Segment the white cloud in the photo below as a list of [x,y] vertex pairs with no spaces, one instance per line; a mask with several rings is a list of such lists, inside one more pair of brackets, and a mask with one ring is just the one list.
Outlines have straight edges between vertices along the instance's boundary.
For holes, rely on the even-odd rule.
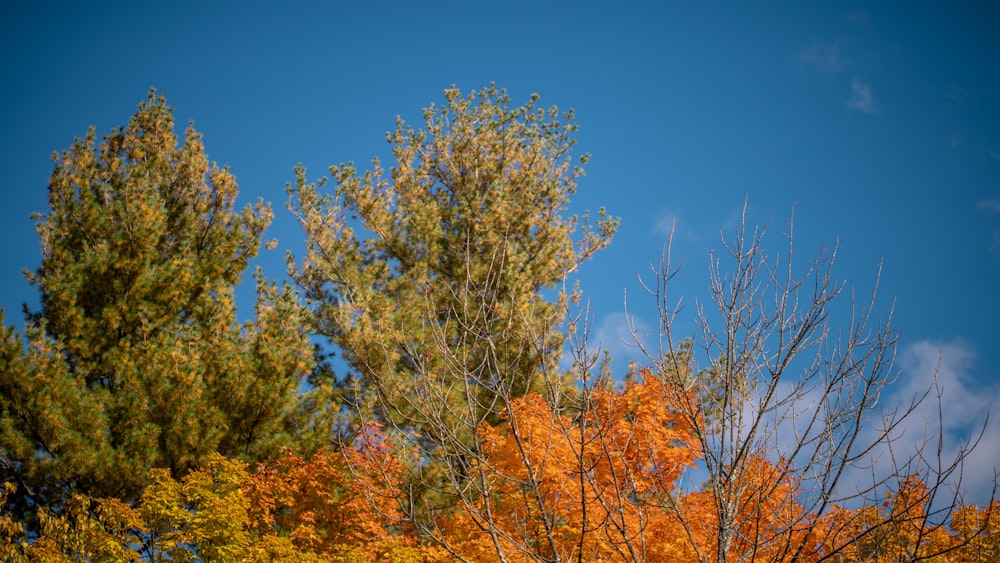
[[1000,146],[996,146],[992,147],[986,147],[985,151],[988,156],[992,159],[996,161],[1000,161]]
[[[949,463],[968,440],[977,438],[988,415],[990,419],[978,445],[965,462],[961,482],[971,501],[982,502],[991,489],[1000,454],[1000,418],[990,415],[991,404],[1000,404],[1000,385],[986,385],[973,379],[973,371],[976,355],[973,346],[960,339],[947,342],[919,341],[906,347],[900,357],[901,377],[896,389],[889,399],[902,404],[922,394],[935,383],[940,392],[939,398],[934,389],[917,411],[904,424],[895,448],[898,453],[910,453],[918,445],[930,439],[927,452],[933,460],[938,430],[942,433],[941,458],[944,463]],[[957,484],[957,479],[951,479],[951,485]]]
[[641,319],[633,315],[617,312],[606,315],[592,330],[589,343],[594,350],[600,349],[607,350],[612,358],[612,366],[614,370],[614,376],[621,377],[630,362],[634,361],[641,365],[649,362],[637,346],[629,327],[629,318],[636,332],[635,336],[648,343],[651,336],[655,338],[650,325]]
[[871,85],[856,78],[852,81],[851,88],[851,96],[848,102],[848,107],[871,115],[877,115],[881,113],[879,106],[872,95]]
[[[1000,196],[994,196],[989,198],[985,198],[977,202],[977,206],[980,210],[989,215],[1000,215]],[[1000,260],[1000,228],[995,228],[992,234],[989,247],[989,252],[993,259]]]
[[982,210],[990,214],[1000,214],[1000,197],[996,197],[986,198],[978,201],[977,206]]
[[667,211],[661,215],[659,219],[656,222],[654,228],[655,232],[662,235],[669,235],[677,232],[682,224],[680,215],[671,211]]
[[729,240],[744,226],[751,230],[757,226],[764,227],[754,222],[751,217],[753,212],[753,204],[749,202],[750,195],[746,194],[743,204],[730,208],[722,222],[721,233],[723,237]]
[[969,95],[964,88],[956,84],[951,84],[945,89],[944,97],[947,102],[959,106],[965,106],[969,105]]
[[856,26],[866,28],[872,26],[871,18],[867,12],[861,11],[856,11],[848,13],[846,20]]
[[[648,365],[649,361],[636,344],[635,337],[641,338],[645,344],[655,343],[655,337],[649,324],[642,319],[630,314],[618,312],[607,314],[597,322],[590,316],[584,325],[584,316],[579,317],[574,328],[574,335],[567,339],[559,367],[564,370],[574,369],[574,363],[579,359],[576,352],[585,352],[588,357],[596,357],[597,363],[594,367],[595,371],[602,361],[605,350],[611,357],[611,368],[613,377],[620,379],[624,376],[630,363],[634,362],[640,367]],[[573,350],[581,345],[585,345],[586,350]],[[630,331],[635,329],[635,336]]]
[[[872,471],[880,478],[891,474],[893,462],[902,463],[922,447],[926,462],[936,463],[939,429],[941,433],[941,461],[947,466],[969,441],[978,438],[989,413],[991,404],[1000,404],[1000,384],[984,385],[973,378],[976,351],[965,341],[959,339],[947,342],[920,341],[900,349],[898,365],[900,376],[894,385],[883,392],[877,403],[878,412],[872,413],[862,424],[858,445],[863,448],[879,438],[883,428],[881,414],[903,409],[931,389],[925,400],[893,431],[891,448],[883,443],[875,448],[868,459],[848,468],[839,491],[847,495],[872,483]],[[942,492],[942,499],[959,483],[968,502],[985,503],[991,490],[995,469],[1000,469],[1000,413],[993,413],[978,445],[965,460],[960,482],[954,474]],[[794,380],[780,382],[777,397],[796,396],[795,400],[767,419],[777,431],[771,437],[775,455],[789,455],[795,448],[802,425],[824,402],[822,388],[794,389]],[[926,478],[928,467],[910,467]],[[754,414],[752,404],[744,414],[746,420]],[[938,399],[937,390],[940,390],[940,412]]]
[[845,66],[840,47],[838,43],[829,43],[815,42],[799,52],[798,59],[800,62],[824,72],[836,72],[840,70]]

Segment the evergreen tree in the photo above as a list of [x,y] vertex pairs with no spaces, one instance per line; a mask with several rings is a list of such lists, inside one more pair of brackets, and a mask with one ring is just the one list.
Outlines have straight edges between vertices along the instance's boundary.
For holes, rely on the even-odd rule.
[[376,388],[382,414],[419,426],[425,422],[417,396],[433,398],[447,404],[477,404],[468,414],[480,419],[498,411],[496,393],[523,395],[531,389],[558,392],[557,364],[562,348],[563,306],[543,293],[560,286],[581,262],[609,243],[618,221],[602,215],[596,226],[566,215],[566,207],[583,169],[569,157],[576,128],[572,113],[536,107],[537,94],[523,107],[508,108],[509,95],[492,87],[465,96],[455,87],[445,91],[446,105],[424,110],[426,129],[415,130],[398,118],[396,130],[387,135],[396,163],[387,173],[375,158],[372,171],[360,175],[351,164],[332,167],[334,193],[325,193],[309,182],[300,166],[296,186],[290,187],[291,207],[307,233],[307,252],[293,274],[317,309],[318,331],[337,345],[354,372]]
[[594,224],[566,213],[587,156],[575,162],[571,155],[575,126],[572,113],[536,107],[537,95],[522,107],[509,107],[509,95],[492,87],[465,96],[454,88],[445,91],[445,105],[424,109],[424,129],[415,129],[398,118],[395,130],[387,135],[396,164],[386,172],[376,158],[371,171],[359,174],[351,164],[332,167],[333,193],[321,190],[327,179],[311,184],[300,166],[295,186],[290,186],[290,206],[306,232],[307,252],[299,264],[291,258],[290,269],[316,311],[316,330],[336,346],[349,365],[361,417],[381,419],[413,459],[406,515],[428,535],[435,514],[454,509],[462,495],[476,495],[467,483],[484,446],[476,431],[482,424],[503,424],[520,398],[536,390],[559,408],[576,389],[559,366],[567,301],[576,297],[565,289],[566,278],[586,259],[609,243],[618,223],[603,212]]
[[4,472],[18,480],[18,494],[10,500],[22,515],[41,505],[56,506],[69,492],[78,491],[97,497],[136,498],[151,468],[167,468],[177,477],[202,464],[213,451],[250,460],[269,458],[288,442],[297,418],[297,391],[313,359],[296,293],[257,276],[256,318],[241,325],[237,320],[233,292],[259,247],[260,236],[271,220],[271,209],[262,203],[236,209],[237,184],[229,170],[209,165],[199,134],[189,127],[179,147],[172,114],[163,97],[152,92],[129,123],[98,142],[93,129],[67,151],[54,155],[55,167],[49,183],[49,213],[37,216],[42,249],[42,266],[27,277],[41,292],[41,310],[27,316],[27,346],[7,328],[0,352],[0,447]]

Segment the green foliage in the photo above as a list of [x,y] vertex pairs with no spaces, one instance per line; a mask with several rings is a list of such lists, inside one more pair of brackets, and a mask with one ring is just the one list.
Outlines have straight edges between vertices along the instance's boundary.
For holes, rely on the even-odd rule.
[[[565,290],[568,276],[585,260],[610,243],[618,222],[601,211],[596,222],[566,214],[587,156],[573,162],[573,113],[536,107],[537,98],[511,109],[507,93],[492,86],[479,92],[445,91],[445,105],[425,109],[423,130],[399,121],[388,137],[396,165],[359,174],[351,164],[331,168],[333,191],[324,193],[299,166],[288,205],[306,231],[306,254],[288,267],[315,310],[305,311],[296,290],[255,273],[257,300],[251,321],[238,322],[233,295],[272,217],[264,203],[236,209],[237,183],[228,171],[209,164],[199,135],[190,127],[179,147],[166,101],[153,91],[129,124],[98,141],[93,130],[53,160],[48,214],[37,216],[44,260],[28,278],[41,292],[41,310],[28,314],[24,338],[0,320],[0,561],[319,561],[570,560],[891,560],[976,561],[997,559],[1000,504],[936,506],[935,499],[969,451],[922,480],[912,469],[922,452],[894,469],[897,486],[880,505],[870,501],[887,479],[856,495],[869,504],[848,510],[831,502],[841,472],[856,459],[829,438],[846,432],[852,443],[887,379],[878,365],[864,372],[852,362],[817,361],[787,396],[778,385],[797,353],[826,345],[825,305],[838,293],[821,261],[808,270],[818,288],[804,313],[798,309],[800,280],[779,280],[758,253],[761,237],[742,228],[729,250],[739,272],[730,279],[714,261],[710,286],[725,329],[714,332],[702,316],[708,368],[697,370],[694,340],[672,341],[672,310],[662,300],[671,269],[664,263],[656,291],[667,348],[654,370],[631,368],[622,386],[614,386],[605,361],[595,378],[581,360],[575,380],[558,368],[567,333],[575,330],[564,314],[579,294]],[[780,426],[769,419],[810,396],[809,376],[824,383],[820,414],[800,425],[796,453],[772,461]],[[853,329],[831,358],[880,357],[894,348],[894,334]],[[330,339],[352,370],[340,380],[308,337],[311,329]],[[710,475],[706,486],[693,492],[677,485],[696,459]],[[358,422],[350,446],[330,449],[348,417]],[[865,451],[892,444],[893,419]],[[761,305],[769,283],[777,289],[774,311]],[[575,357],[597,359],[577,340]],[[341,404],[348,388],[353,395],[352,411]]]
[[[400,119],[388,138],[396,164],[387,171],[375,159],[372,170],[359,175],[351,164],[332,167],[333,193],[320,191],[326,180],[310,185],[303,168],[297,169],[297,184],[290,188],[290,206],[307,233],[307,251],[293,274],[317,309],[318,331],[338,346],[354,371],[379,390],[380,410],[385,415],[421,427],[421,406],[412,404],[413,394],[437,394],[453,405],[478,401],[477,417],[495,414],[494,393],[501,388],[519,395],[533,389],[551,392],[563,342],[563,307],[543,297],[543,290],[557,288],[583,260],[608,244],[618,222],[604,215],[593,225],[564,214],[583,169],[570,158],[575,129],[572,113],[536,107],[536,95],[524,106],[509,108],[509,95],[492,87],[464,96],[455,87],[445,91],[446,105],[424,110],[425,129],[414,130]],[[473,382],[471,390],[455,382]]]
[[42,266],[27,278],[40,289],[42,309],[29,317],[26,330],[27,348],[5,327],[0,374],[0,449],[4,465],[21,485],[13,503],[22,514],[40,505],[59,506],[75,490],[92,496],[134,499],[146,482],[149,468],[165,468],[178,476],[204,463],[212,451],[253,460],[268,458],[290,442],[298,400],[296,392],[312,363],[312,351],[296,293],[289,286],[277,287],[258,272],[256,318],[242,325],[237,322],[232,291],[258,250],[261,234],[271,220],[271,210],[263,203],[236,209],[237,185],[232,174],[207,162],[200,135],[189,127],[180,147],[173,131],[173,116],[163,97],[152,92],[129,123],[98,142],[94,130],[57,156],[49,185],[49,213],[37,216],[43,254]]
[[595,223],[566,214],[587,156],[575,160],[571,155],[576,128],[572,113],[537,107],[537,95],[522,106],[510,107],[507,93],[492,87],[465,95],[455,88],[445,90],[445,105],[424,109],[424,127],[418,130],[398,119],[395,130],[386,135],[396,164],[386,170],[376,158],[370,171],[359,173],[352,164],[331,167],[333,190],[323,191],[327,178],[309,184],[304,168],[298,167],[295,186],[289,186],[290,208],[306,232],[306,254],[298,263],[291,256],[289,267],[316,313],[316,330],[339,349],[355,377],[354,402],[362,420],[381,419],[404,448],[412,470],[409,515],[426,524],[436,512],[453,508],[479,442],[475,432],[482,422],[500,423],[515,398],[536,391],[553,400],[576,391],[558,365],[564,345],[564,319],[568,301],[577,297],[564,289],[567,278],[582,262],[610,243],[618,222],[601,211]]

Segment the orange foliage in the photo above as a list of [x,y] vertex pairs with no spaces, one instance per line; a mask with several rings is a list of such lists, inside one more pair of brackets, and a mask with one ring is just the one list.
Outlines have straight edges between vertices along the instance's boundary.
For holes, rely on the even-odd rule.
[[815,549],[810,546],[812,519],[795,499],[799,493],[795,480],[783,463],[775,464],[759,456],[751,456],[740,473],[728,476],[731,481],[723,489],[726,493],[718,493],[710,488],[687,495],[680,501],[680,509],[691,530],[694,542],[700,556],[715,559],[719,546],[719,507],[735,506],[736,512],[732,520],[736,529],[727,554],[730,561],[807,561],[815,557]]
[[527,545],[535,554],[567,560],[582,556],[586,560],[631,558],[641,552],[668,560],[689,555],[684,534],[672,511],[674,487],[685,468],[692,466],[697,455],[689,445],[690,430],[675,413],[666,385],[646,371],[619,391],[596,390],[584,412],[575,421],[556,412],[535,392],[513,402],[503,425],[481,425],[479,432],[487,456],[473,470],[483,481],[488,494],[476,500],[473,510],[449,516],[442,524],[462,555],[477,560],[496,557],[492,539],[480,529],[491,527],[498,531],[500,548],[507,553],[524,552]]
[[718,514],[729,506],[737,510],[726,561],[927,561],[957,563],[1000,560],[1000,500],[983,507],[960,506],[946,522],[934,518],[927,486],[916,476],[908,477],[880,504],[852,510],[838,507],[820,517],[803,513],[796,477],[785,465],[754,455],[722,486],[684,494],[675,489],[680,476],[697,461],[691,431],[672,405],[683,396],[647,372],[618,390],[596,390],[576,418],[555,412],[537,393],[516,400],[499,426],[482,425],[478,432],[486,455],[469,470],[469,480],[478,480],[481,494],[470,494],[467,504],[447,515],[437,515],[437,539],[454,553],[420,538],[404,511],[408,471],[380,425],[372,423],[360,427],[353,446],[341,451],[322,451],[308,460],[290,452],[249,476],[241,463],[219,457],[179,482],[162,472],[135,509],[112,499],[78,499],[78,507],[61,516],[45,513],[41,536],[28,545],[16,524],[0,515],[0,553],[10,560],[63,560],[67,557],[137,559],[143,551],[181,558],[198,555],[220,561],[269,560],[431,562],[451,560],[455,554],[470,561],[527,560],[641,561],[656,562],[717,560],[721,528]]
[[[420,561],[437,559],[441,555],[435,549],[420,547],[412,530],[402,524],[398,494],[405,469],[391,453],[387,437],[375,423],[362,426],[355,445],[342,452],[322,451],[307,461],[289,451],[271,466],[261,466],[245,488],[250,504],[251,527],[262,533],[287,534],[298,547],[336,557],[377,560],[394,559]],[[410,552],[408,557],[398,557],[402,550]]]

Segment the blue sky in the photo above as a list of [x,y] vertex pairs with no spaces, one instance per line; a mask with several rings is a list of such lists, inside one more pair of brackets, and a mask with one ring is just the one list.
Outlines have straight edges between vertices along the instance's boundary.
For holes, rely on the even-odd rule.
[[[580,127],[577,148],[592,155],[572,210],[606,208],[623,220],[614,244],[583,267],[579,278],[594,311],[595,339],[614,351],[619,368],[636,353],[622,344],[624,291],[638,323],[655,323],[654,303],[645,299],[635,277],[659,257],[668,225],[676,225],[674,257],[686,263],[675,290],[690,303],[705,295],[708,255],[748,198],[750,221],[781,231],[794,206],[798,252],[805,258],[840,241],[836,274],[861,292],[869,291],[882,262],[880,313],[885,314],[895,299],[895,323],[900,333],[901,395],[939,369],[953,431],[964,428],[1000,399],[1000,291],[1000,34],[995,33],[1000,9],[989,3],[908,3],[906,9],[852,2],[759,4],[664,2],[425,2],[219,2],[5,2],[0,10],[0,184],[3,246],[0,304],[20,326],[20,304],[38,299],[20,271],[37,267],[41,256],[29,212],[45,211],[49,156],[95,125],[100,134],[126,122],[152,85],[167,97],[180,126],[193,119],[211,159],[230,166],[240,184],[242,201],[271,200],[277,215],[269,236],[279,238],[278,250],[263,253],[260,262],[270,276],[282,276],[284,250],[301,248],[302,235],[285,209],[284,187],[301,161],[315,178],[330,165],[351,160],[363,166],[375,155],[387,155],[384,135],[398,114],[416,124],[421,110],[454,83],[465,91],[495,82],[520,103],[537,91],[543,104],[575,109]],[[1000,426],[993,425],[979,453],[975,486],[981,486],[1000,453]]]

